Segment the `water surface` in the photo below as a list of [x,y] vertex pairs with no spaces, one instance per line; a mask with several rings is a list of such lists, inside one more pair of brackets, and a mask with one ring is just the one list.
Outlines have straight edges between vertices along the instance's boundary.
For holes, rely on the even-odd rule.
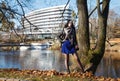
[[[43,50],[25,50],[27,51],[23,51],[7,52],[0,52],[0,68],[13,68],[26,69],[43,70],[49,70],[53,69],[62,72],[60,71],[65,71],[64,61],[64,57],[63,56],[60,52],[60,51]],[[101,61],[97,69],[96,74],[98,76],[110,77],[114,77],[115,78],[120,77],[120,53],[116,52],[106,52],[103,59]]]

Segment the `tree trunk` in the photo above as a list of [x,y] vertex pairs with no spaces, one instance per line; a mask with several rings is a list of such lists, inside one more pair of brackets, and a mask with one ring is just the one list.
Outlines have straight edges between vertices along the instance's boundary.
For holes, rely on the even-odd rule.
[[109,5],[110,0],[103,0],[102,9],[103,10],[100,10],[100,6],[99,2],[100,4],[99,0],[98,0],[97,5],[98,3],[97,7],[98,13],[98,37],[96,49],[94,51],[92,55],[93,55],[92,59],[89,61],[92,63],[92,67],[88,70],[93,72],[93,75],[96,71],[97,67],[101,60],[104,54],[105,50],[105,46],[106,36],[107,22],[108,17]]
[[87,0],[77,0],[78,13],[79,17],[78,28],[78,36],[79,34],[78,40],[80,49],[80,53],[85,55],[87,57],[85,58],[88,63],[91,63],[91,67],[88,68],[87,71],[92,71],[93,75],[96,71],[97,67],[101,60],[104,54],[105,50],[106,33],[107,21],[109,8],[109,4],[110,0],[103,0],[102,7],[101,9],[100,6],[101,8],[100,4],[100,0],[97,0],[97,4],[98,16],[98,27],[99,25],[98,32],[98,36],[97,45],[95,49],[96,50],[90,50],[90,45],[89,30],[88,12],[87,5]]
[[77,4],[78,10],[78,17],[79,19],[78,24],[79,22],[78,29],[78,35],[79,35],[78,39],[80,51],[82,54],[86,54],[87,56],[90,47],[89,36],[89,27],[88,14],[87,4],[87,0],[77,0],[77,2],[78,6]]

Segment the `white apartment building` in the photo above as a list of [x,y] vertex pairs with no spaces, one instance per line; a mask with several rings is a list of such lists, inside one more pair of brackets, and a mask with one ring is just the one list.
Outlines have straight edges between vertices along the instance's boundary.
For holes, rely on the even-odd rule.
[[[56,34],[60,32],[63,24],[69,19],[71,19],[72,10],[71,10],[69,6],[68,5],[65,9],[65,5],[59,5],[61,6],[56,6],[47,8],[39,9],[40,10],[35,10],[25,15],[27,19],[23,19],[25,30],[24,30],[25,32],[24,33],[28,35],[33,35],[38,37],[39,38],[46,38],[48,37],[53,38]],[[27,21],[29,21],[33,24],[31,24]]]

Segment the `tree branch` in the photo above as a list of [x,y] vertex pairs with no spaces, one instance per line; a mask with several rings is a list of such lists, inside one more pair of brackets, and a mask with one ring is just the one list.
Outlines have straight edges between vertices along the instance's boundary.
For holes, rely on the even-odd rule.
[[[97,8],[97,5],[90,13],[88,16],[90,19],[90,17]],[[101,2],[98,4],[102,4],[104,2]]]
[[70,0],[68,0],[65,6],[61,17],[63,17],[63,15],[68,4],[69,4]]
[[103,14],[106,14],[106,10],[109,11],[107,9],[111,0],[107,0],[103,2],[102,11]]
[[99,2],[100,4],[100,0],[97,0],[97,6],[98,16],[101,16],[101,11],[100,6]]
[[[17,1],[20,6],[22,10],[24,19],[27,20],[28,23],[33,26],[37,28],[39,28],[37,26],[32,23],[26,18],[24,10],[22,4],[18,1],[20,0],[17,0]],[[31,26],[30,25],[30,27],[31,27]]]

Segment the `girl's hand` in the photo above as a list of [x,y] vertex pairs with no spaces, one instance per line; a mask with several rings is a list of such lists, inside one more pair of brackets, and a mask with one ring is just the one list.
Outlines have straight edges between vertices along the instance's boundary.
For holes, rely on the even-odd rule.
[[66,40],[64,39],[62,42],[64,42]]
[[79,48],[77,44],[75,47],[76,50],[79,50]]

